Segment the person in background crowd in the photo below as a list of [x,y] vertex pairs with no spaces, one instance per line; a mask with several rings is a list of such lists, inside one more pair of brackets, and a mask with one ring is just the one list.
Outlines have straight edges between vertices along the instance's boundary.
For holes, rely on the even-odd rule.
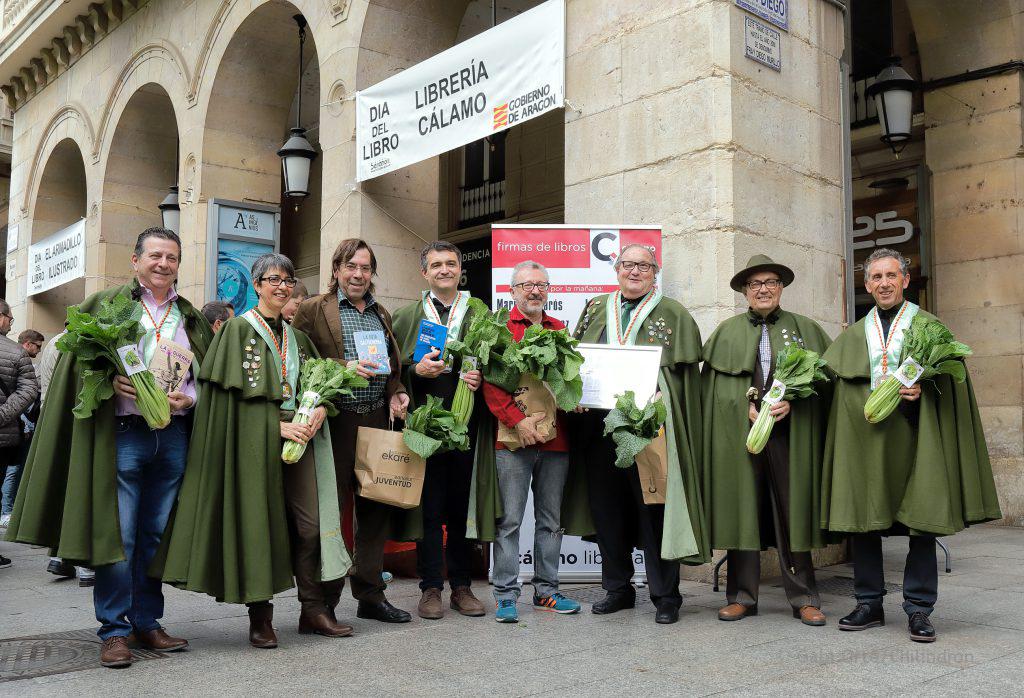
[[[355,389],[353,396],[340,402],[338,416],[329,419],[340,500],[346,502],[349,494],[358,492],[355,471],[355,446],[359,426],[387,429],[391,420],[404,417],[409,404],[409,397],[401,379],[398,344],[393,333],[391,315],[375,300],[373,278],[377,273],[377,263],[371,247],[361,239],[351,238],[341,241],[332,257],[332,277],[327,293],[309,298],[301,304],[294,318],[294,327],[307,335],[321,356],[358,367],[359,374],[370,381],[368,387]],[[357,617],[391,623],[411,622],[409,613],[392,605],[385,597],[386,586],[382,577],[383,552],[393,521],[400,513],[397,508],[355,495],[354,501],[354,571],[351,576],[352,595],[358,600]],[[360,331],[383,331],[388,343],[389,375],[376,374],[376,362],[358,359],[353,334]],[[328,605],[333,609],[339,599],[333,598]]]
[[[828,404],[828,385],[816,385],[818,395],[769,405],[761,401],[773,383],[778,353],[789,345],[823,353],[831,341],[815,321],[780,308],[783,291],[795,279],[792,270],[763,255],[756,255],[729,282],[734,291],[745,294],[748,310],[721,323],[704,346],[702,371],[704,498],[713,549],[728,550],[726,606],[719,610],[719,620],[734,621],[756,614],[761,573],[760,552],[772,545],[778,550],[783,584],[794,615],[807,625],[825,626],[810,551],[828,543],[820,528],[820,478]],[[775,422],[766,446],[758,455],[747,453],[744,437],[761,408],[770,410]]]
[[301,281],[297,281],[295,289],[292,297],[282,311],[282,315],[286,322],[292,323],[300,305],[309,295],[307,288]]
[[[22,414],[31,408],[38,396],[38,384],[31,358],[21,346],[7,338],[13,319],[9,304],[0,298],[0,352],[0,470],[3,474],[0,482],[6,479],[7,467],[20,462],[19,454],[22,438]],[[10,567],[11,561],[0,554],[0,568]]]
[[231,303],[219,301],[211,301],[204,305],[201,312],[210,324],[215,335],[219,331],[222,325],[235,316],[234,306]]
[[[0,502],[0,527],[5,527],[9,522],[15,497],[21,478],[22,466],[30,444],[35,422],[38,418],[39,400],[38,395],[31,407],[20,416],[23,437],[16,462],[10,465],[2,482],[2,502]],[[19,333],[18,342],[30,358],[34,359],[40,353],[44,340],[44,336],[36,330],[28,329]],[[35,370],[38,382],[38,369]]]
[[[477,617],[485,615],[484,606],[471,591],[471,571],[473,544],[466,537],[468,511],[474,459],[477,449],[472,447],[467,451],[450,451],[427,459],[421,502],[417,515],[421,524],[415,532],[417,559],[421,596],[417,611],[422,619],[441,619],[444,614],[442,598],[445,565],[450,589],[450,607],[463,615]],[[449,340],[462,338],[474,315],[469,308],[470,292],[458,290],[461,274],[461,252],[450,242],[436,241],[428,244],[420,253],[421,272],[429,286],[419,300],[398,310],[394,317],[394,332],[399,341],[405,386],[411,396],[410,410],[425,403],[429,395],[441,398],[444,407],[450,407],[460,380],[475,392],[480,386],[481,372],[475,369],[463,373],[460,366],[446,365],[438,350],[426,354],[416,363],[413,359],[421,321],[425,320],[447,327]],[[471,446],[476,444],[476,420],[471,418],[469,426]]]
[[[38,435],[28,456],[7,539],[51,547],[64,560],[96,568],[94,603],[102,644],[99,661],[106,667],[127,667],[134,661],[127,642],[130,634],[148,650],[171,651],[187,648],[187,640],[169,636],[159,623],[165,609],[161,583],[146,573],[158,547],[184,473],[188,444],[189,414],[196,400],[195,377],[213,334],[206,319],[174,289],[181,258],[181,241],[175,232],[154,226],[139,234],[131,259],[135,277],[130,283],[93,294],[79,306],[85,313],[96,313],[100,301],[119,295],[141,302],[144,312],[140,321],[145,331],[137,348],[147,365],[162,335],[192,350],[196,359],[181,390],[168,394],[172,416],[167,428],[151,430],[137,408],[135,390],[129,379],[118,375],[113,380],[114,397],[101,403],[90,418],[78,419],[72,413],[81,387],[82,371],[75,354],[61,354],[49,385],[46,404],[37,426]],[[68,490],[72,483],[93,495]]]
[[573,335],[582,342],[626,346],[662,346],[658,390],[670,414],[664,429],[668,447],[666,504],[646,504],[643,498],[637,467],[618,468],[615,464],[615,444],[610,436],[602,436],[605,410],[591,410],[581,415],[579,428],[572,436],[574,458],[567,488],[588,492],[591,516],[602,557],[602,585],[608,595],[591,607],[594,614],[612,613],[635,606],[633,548],[642,547],[651,599],[656,607],[655,623],[669,624],[677,622],[682,599],[678,588],[680,576],[679,564],[703,564],[711,559],[700,488],[701,420],[699,362],[702,354],[699,329],[688,311],[676,301],[664,296],[656,284],[659,266],[653,250],[637,243],[624,246],[614,264],[619,290],[589,300]]
[[941,373],[932,381],[899,388],[900,408],[875,425],[864,419],[864,406],[871,393],[899,368],[905,333],[916,315],[933,318],[903,296],[910,281],[908,261],[898,251],[879,247],[864,260],[865,287],[876,303],[866,315],[839,335],[822,357],[837,377],[828,425],[822,476],[822,528],[849,535],[854,574],[855,609],[837,622],[840,630],[857,631],[885,624],[883,605],[885,589],[881,535],[910,537],[902,588],[910,640],[917,642],[935,642],[936,633],[930,619],[938,593],[936,536],[953,534],[970,524],[1002,518],[989,457],[969,373],[962,384]]
[[[336,638],[353,634],[352,626],[338,623],[333,610],[351,562],[341,534],[334,465],[329,436],[321,429],[328,410],[322,405],[312,411],[309,424],[292,422],[303,388],[300,377],[302,362],[319,357],[306,335],[282,321],[281,312],[295,284],[293,263],[284,255],[271,253],[260,256],[251,267],[253,286],[259,298],[257,306],[229,322],[218,332],[200,374],[201,388],[187,469],[175,511],[165,534],[166,557],[157,563],[164,581],[185,589],[208,594],[225,603],[246,603],[250,620],[249,643],[259,649],[272,649],[279,644],[273,625],[273,595],[297,586],[300,605],[298,632]],[[298,462],[283,463],[282,449],[287,440],[308,445]]]
[[[483,393],[488,410],[504,425],[515,429],[523,446],[513,451],[497,440],[494,446],[498,487],[503,514],[498,520],[494,540],[493,573],[496,622],[513,623],[518,621],[517,603],[522,586],[519,581],[520,559],[520,532],[529,494],[532,488],[535,525],[533,549],[534,558],[533,605],[535,609],[562,614],[573,614],[579,611],[581,604],[560,594],[558,576],[563,528],[560,517],[564,488],[569,467],[568,438],[564,414],[556,414],[555,435],[546,442],[537,425],[547,417],[542,411],[526,416],[517,404],[513,395],[494,385],[484,382]],[[544,312],[550,284],[547,269],[534,261],[522,261],[513,268],[510,292],[515,303],[506,325],[516,341],[521,340],[530,326],[539,325],[546,329],[563,330],[566,324]]]

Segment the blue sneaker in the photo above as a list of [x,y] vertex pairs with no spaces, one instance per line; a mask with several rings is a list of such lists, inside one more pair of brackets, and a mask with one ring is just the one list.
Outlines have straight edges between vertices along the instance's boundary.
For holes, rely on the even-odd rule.
[[573,614],[579,612],[581,605],[577,602],[565,597],[557,592],[549,596],[540,597],[534,596],[533,604],[535,609],[550,612],[562,614]]
[[500,623],[517,623],[519,619],[515,600],[511,599],[503,599],[496,602],[495,620]]

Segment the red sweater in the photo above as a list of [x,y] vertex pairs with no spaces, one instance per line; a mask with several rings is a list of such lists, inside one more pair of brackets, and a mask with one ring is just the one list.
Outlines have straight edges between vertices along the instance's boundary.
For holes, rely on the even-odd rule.
[[[516,405],[510,393],[485,381],[482,386],[484,399],[489,409],[500,422],[510,427],[514,427],[526,416]],[[551,440],[538,446],[542,451],[568,452],[569,446],[564,412],[559,411],[556,415],[556,436]],[[514,306],[511,311],[507,326],[517,342],[522,339],[531,322]],[[558,330],[565,328],[565,323],[543,313],[542,328]],[[505,445],[496,439],[496,449],[506,449]]]

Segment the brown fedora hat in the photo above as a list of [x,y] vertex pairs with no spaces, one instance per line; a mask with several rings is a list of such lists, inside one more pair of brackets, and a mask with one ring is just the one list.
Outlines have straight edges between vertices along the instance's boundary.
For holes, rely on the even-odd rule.
[[746,267],[734,275],[730,282],[731,289],[743,294],[745,284],[749,276],[757,272],[770,271],[777,273],[785,286],[789,286],[795,278],[794,272],[784,265],[776,263],[769,256],[759,254],[751,257],[748,261]]

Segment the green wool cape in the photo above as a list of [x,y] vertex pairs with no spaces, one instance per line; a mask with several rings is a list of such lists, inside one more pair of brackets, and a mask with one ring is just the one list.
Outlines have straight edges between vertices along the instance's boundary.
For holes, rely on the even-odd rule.
[[[81,366],[74,355],[62,353],[55,367],[44,405],[24,467],[22,479],[7,534],[7,540],[49,547],[65,561],[88,567],[95,567],[125,560],[118,516],[115,427],[115,399],[110,399],[100,405],[88,419],[76,419],[72,413],[81,387]],[[183,297],[176,300],[195,361],[193,370],[198,370],[212,338],[212,329],[204,317]],[[139,286],[136,279],[130,283],[93,294],[78,306],[86,313],[98,313],[100,301],[119,295],[129,296]]]
[[[698,327],[688,311],[674,299],[662,298],[645,320],[638,332],[636,344],[650,346],[661,345],[663,350],[658,384],[669,412],[666,426],[669,462],[661,558],[696,565],[710,561],[711,555],[700,482],[701,478],[699,459],[702,452],[700,380],[701,340]],[[570,455],[570,468],[563,500],[561,523],[569,534],[591,537],[595,531],[588,503],[586,469],[581,449],[573,448]],[[606,328],[606,302],[610,296],[604,295],[589,300],[573,333],[583,343],[599,343]],[[696,544],[696,554],[684,553]]]
[[[237,317],[226,322],[216,335],[200,374],[200,394],[183,483],[151,574],[177,587],[210,595],[223,602],[244,603],[266,600],[294,586],[283,475],[283,468],[294,467],[281,461],[283,442],[280,432],[282,394],[280,364],[269,347],[245,318]],[[317,467],[319,499],[338,497],[327,422],[309,444],[304,459],[312,452]],[[321,531],[321,563],[324,580],[341,577],[352,564],[336,523],[335,531]],[[301,362],[320,355],[304,333],[293,329]],[[299,384],[295,395],[301,396],[304,387]],[[258,368],[250,358],[260,356]],[[325,482],[319,479],[328,470]]]
[[[467,520],[467,537],[489,542],[495,539],[496,521],[502,516],[495,461],[495,443],[496,421],[484,403],[482,391],[477,390],[474,404],[474,414],[476,426],[476,439],[472,445],[474,457],[473,473],[470,491],[470,505]],[[426,318],[421,302],[414,302],[396,311],[393,317],[394,334],[399,345],[402,368],[402,378],[410,399],[409,411],[416,409],[412,380],[414,366],[413,355],[417,341],[420,322]],[[422,512],[420,506],[397,515],[402,520],[394,525],[395,535],[403,540],[419,540],[423,537]],[[474,312],[471,307],[467,312],[460,328],[459,339],[463,337],[473,318]]]
[[[761,329],[750,322],[749,312],[725,320],[711,335],[704,347],[702,376],[703,420],[703,491],[712,548],[722,550],[758,550],[767,548],[761,538],[753,456],[746,451],[745,440],[752,425],[748,415],[750,402],[746,395],[753,382]],[[806,551],[824,546],[827,542],[820,528],[820,481],[827,420],[830,385],[820,383],[816,388],[818,395],[792,401],[790,414],[786,418],[789,430],[789,543],[793,551]],[[768,329],[774,355],[797,336],[804,348],[822,354],[832,341],[812,319],[780,309],[777,321]],[[784,422],[774,428],[784,428]]]
[[879,424],[869,424],[862,413],[870,391],[870,371],[864,318],[842,333],[823,356],[836,376],[826,440],[822,479],[821,527],[827,530],[845,532],[885,531],[900,523],[913,533],[952,534],[971,524],[1001,518],[991,467],[975,396],[969,376],[964,383],[957,383],[944,374],[922,383],[917,429],[897,410]]

